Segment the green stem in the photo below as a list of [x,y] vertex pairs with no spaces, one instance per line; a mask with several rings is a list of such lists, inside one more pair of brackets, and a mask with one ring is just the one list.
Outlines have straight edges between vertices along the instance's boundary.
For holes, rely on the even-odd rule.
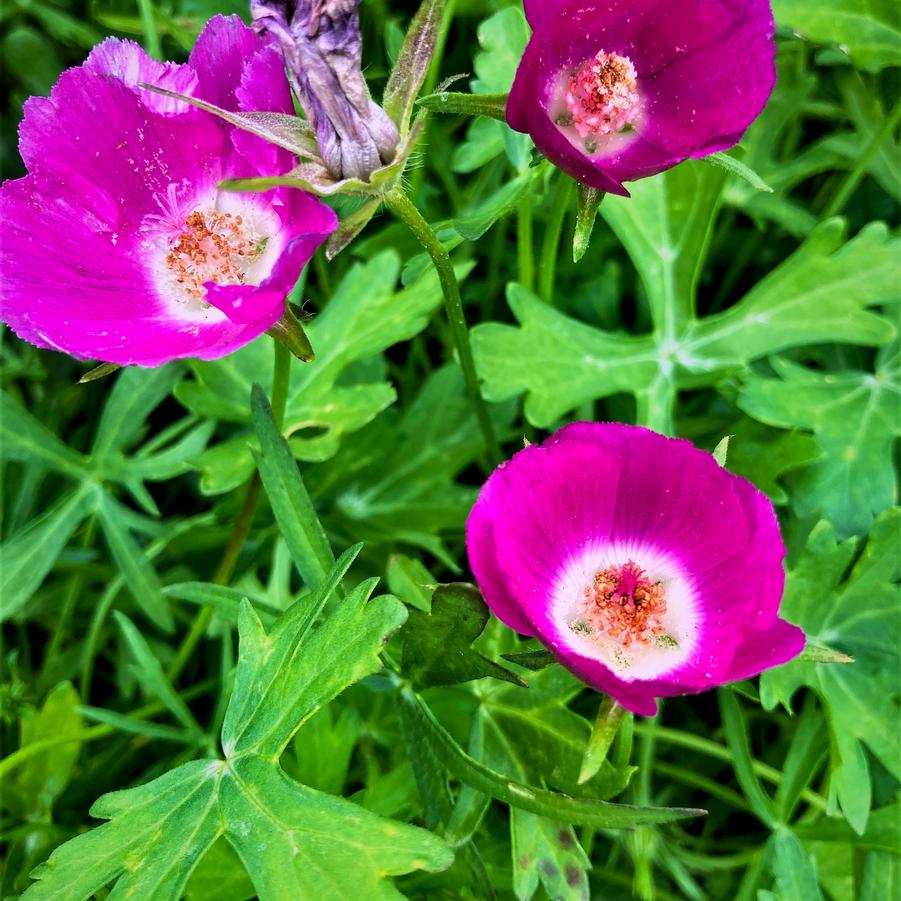
[[[632,836],[634,875],[634,888],[639,897],[646,901],[650,901],[656,896],[653,864],[656,836],[651,826],[642,826],[636,829]],[[656,738],[657,716],[648,720],[647,729],[643,731],[638,746],[638,774],[633,786],[635,802],[641,805],[651,804],[652,792],[651,782],[656,752]]]
[[540,260],[539,287],[539,296],[548,303],[552,304],[557,261],[562,230],[565,218],[568,212],[573,181],[562,173],[558,179],[557,188],[552,199],[552,205],[544,234]]
[[826,210],[823,217],[827,219],[839,214],[842,210],[865,173],[872,159],[888,136],[892,133],[901,118],[901,101],[895,107],[891,115],[887,117],[882,127],[872,138],[863,152],[858,158],[855,166],[848,174]]
[[386,203],[392,211],[410,230],[430,257],[436,270],[441,286],[447,315],[456,347],[467,392],[470,397],[481,429],[487,452],[495,465],[503,459],[487,408],[481,395],[458,283],[450,257],[433,230],[400,186],[393,189],[385,198]]
[[[42,668],[42,677],[47,678],[52,676],[63,641],[69,633],[69,625],[76,609],[84,586],[84,578],[83,573],[80,569],[70,579],[58,622],[52,634]],[[92,547],[96,533],[96,518],[92,516],[87,522],[82,537],[81,546],[86,549]]]
[[162,59],[162,50],[159,35],[156,27],[155,12],[152,0],[137,0],[144,38],[144,46],[149,56],[158,59]]
[[[230,581],[251,528],[254,515],[260,498],[262,486],[259,473],[255,472],[249,481],[243,501],[222,557],[212,580],[213,584],[225,585]],[[289,349],[278,341],[273,341],[275,351],[272,389],[271,393],[273,416],[279,428],[283,425],[287,403],[292,355]],[[213,618],[214,608],[205,605],[198,611],[187,634],[181,644],[167,673],[169,681],[174,683],[190,659]]]
[[527,192],[519,203],[517,213],[517,241],[518,279],[521,285],[530,292],[534,290],[533,222],[531,193]]
[[[734,761],[731,751],[725,746],[706,738],[663,726],[654,726],[654,733],[657,740],[685,748],[730,764]],[[751,764],[755,774],[764,780],[778,786],[782,780],[782,774],[774,768],[753,758]],[[801,793],[802,798],[812,807],[823,812],[827,809],[827,799],[808,788]],[[645,723],[639,723],[634,727],[639,734],[647,733],[649,726]]]

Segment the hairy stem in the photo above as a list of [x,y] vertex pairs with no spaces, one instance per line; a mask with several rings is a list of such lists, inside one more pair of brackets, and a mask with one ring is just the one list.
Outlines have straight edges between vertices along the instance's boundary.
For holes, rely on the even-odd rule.
[[894,131],[901,117],[901,102],[899,102],[889,116],[887,116],[881,129],[874,134],[872,138],[858,158],[854,167],[848,174],[823,215],[824,220],[841,213],[866,171],[872,159],[878,151],[883,143]]
[[534,289],[533,222],[532,195],[527,191],[519,203],[517,210],[517,245],[518,279],[521,285],[531,293]]
[[483,437],[487,453],[495,465],[502,459],[500,449],[488,411],[480,392],[459,286],[450,257],[433,230],[423,217],[402,188],[397,186],[384,198],[388,207],[410,230],[430,257],[437,272],[442,290],[447,315],[457,351],[467,392],[472,402]]
[[546,303],[552,303],[560,239],[565,218],[568,213],[573,183],[571,179],[562,174],[558,178],[557,187],[554,193],[549,217],[545,228],[540,259],[539,284],[539,295]]

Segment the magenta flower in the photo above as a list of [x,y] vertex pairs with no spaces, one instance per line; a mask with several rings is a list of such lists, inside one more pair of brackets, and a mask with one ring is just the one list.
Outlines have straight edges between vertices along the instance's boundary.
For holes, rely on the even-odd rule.
[[671,439],[640,427],[588,422],[566,426],[541,445],[528,447],[497,468],[484,486],[467,522],[467,545],[471,567],[490,609],[508,626],[545,644],[564,667],[637,714],[654,715],[656,698],[700,692],[721,684],[749,677],[798,655],[806,642],[802,631],[777,617],[784,579],[782,564],[784,549],[773,506],[752,484],[720,467],[712,456],[684,440]]
[[525,0],[525,12],[534,32],[520,63],[505,111],[511,128],[529,135],[549,160],[584,184],[615,194],[629,195],[622,183],[656,174],[690,157],[700,157],[733,147],[765,105],[775,83],[774,24],[769,0],[616,0]]
[[0,317],[25,341],[80,357],[116,363],[155,366],[180,357],[216,358],[235,350],[273,326],[283,313],[285,297],[319,244],[337,227],[336,216],[326,205],[301,192],[283,188],[262,194],[225,193],[216,188],[221,179],[284,173],[294,164],[288,153],[187,104],[138,88],[141,83],[153,84],[230,109],[294,112],[281,56],[238,20],[219,16],[208,23],[185,66],[155,62],[133,42],[110,39],[95,48],[83,66],[64,72],[48,98],[30,98],[20,132],[20,149],[29,174],[0,188],[3,245],[0,251]]

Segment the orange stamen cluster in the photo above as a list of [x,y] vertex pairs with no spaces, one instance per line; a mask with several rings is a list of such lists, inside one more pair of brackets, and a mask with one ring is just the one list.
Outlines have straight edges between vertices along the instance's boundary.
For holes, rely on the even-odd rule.
[[258,243],[245,227],[243,217],[213,210],[205,213],[195,209],[185,220],[184,228],[171,244],[166,257],[166,264],[189,297],[199,301],[204,295],[203,283],[211,281],[224,285],[244,284],[247,268],[259,252]]
[[580,610],[581,619],[572,627],[577,630],[603,634],[620,641],[623,647],[629,647],[632,643],[647,644],[665,632],[661,620],[667,608],[662,585],[651,581],[640,567],[630,561],[623,565],[612,565],[596,573],[592,585],[586,588]]

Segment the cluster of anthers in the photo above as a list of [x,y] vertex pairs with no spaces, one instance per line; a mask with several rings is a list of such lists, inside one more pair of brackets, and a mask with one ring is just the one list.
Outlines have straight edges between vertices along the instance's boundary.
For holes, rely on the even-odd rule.
[[621,131],[633,122],[639,102],[639,98],[635,68],[629,58],[617,54],[600,51],[569,76],[564,96],[564,100],[574,128],[583,139],[592,136],[602,136]]
[[244,285],[247,269],[261,253],[260,241],[245,227],[243,216],[214,210],[205,213],[196,209],[186,217],[184,229],[170,245],[165,261],[176,282],[191,299],[200,300],[205,295],[204,283],[212,281],[220,285]]
[[619,641],[625,649],[634,643],[648,644],[653,640],[664,640],[666,631],[661,621],[667,607],[662,584],[650,580],[644,570],[630,560],[625,565],[612,565],[596,573],[592,584],[586,587],[580,607],[580,616],[572,625],[572,629],[600,638],[611,638]]

